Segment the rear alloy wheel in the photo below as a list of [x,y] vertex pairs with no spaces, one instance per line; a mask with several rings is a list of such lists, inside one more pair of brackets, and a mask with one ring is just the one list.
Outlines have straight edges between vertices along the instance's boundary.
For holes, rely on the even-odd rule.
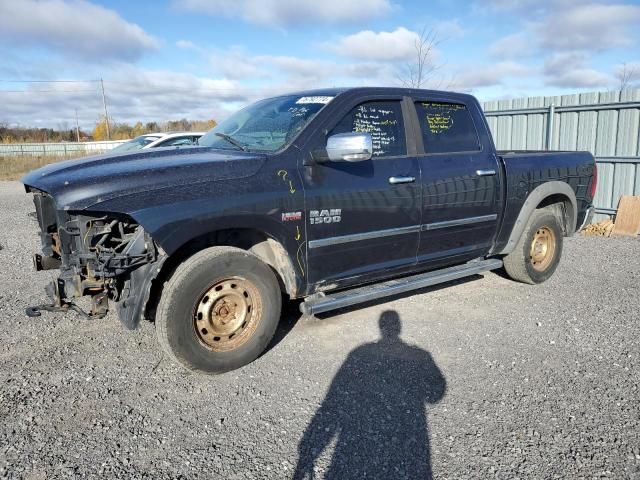
[[524,283],[537,284],[544,282],[553,275],[560,261],[563,245],[563,232],[557,216],[550,208],[543,208],[534,211],[514,250],[504,258],[504,267],[510,278]]
[[279,321],[282,298],[278,282],[271,268],[254,255],[244,250],[232,247],[211,247],[195,254],[179,266],[164,287],[156,315],[156,330],[158,339],[164,350],[177,362],[190,369],[210,373],[221,373],[241,367],[255,360],[265,349],[273,337]]

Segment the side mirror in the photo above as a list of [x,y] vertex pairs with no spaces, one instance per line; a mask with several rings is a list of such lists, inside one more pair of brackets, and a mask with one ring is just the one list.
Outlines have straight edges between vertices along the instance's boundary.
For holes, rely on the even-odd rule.
[[371,133],[343,133],[330,136],[327,140],[326,152],[329,160],[334,161],[338,161],[357,162],[371,159],[373,150]]

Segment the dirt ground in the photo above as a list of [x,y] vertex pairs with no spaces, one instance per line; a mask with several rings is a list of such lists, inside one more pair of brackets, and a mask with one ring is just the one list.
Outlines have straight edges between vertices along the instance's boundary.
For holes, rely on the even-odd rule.
[[52,478],[361,478],[541,478],[640,478],[640,313],[640,243],[637,239],[576,237],[566,240],[564,257],[554,278],[536,287],[514,283],[494,273],[314,319],[301,318],[296,304],[288,305],[277,337],[265,355],[245,368],[217,377],[190,374],[161,356],[151,323],[134,332],[125,332],[114,315],[88,322],[73,314],[26,318],[24,308],[44,301],[43,287],[53,274],[32,271],[30,255],[38,250],[37,225],[29,215],[33,204],[17,182],[0,182],[0,383],[0,477],[37,479]]

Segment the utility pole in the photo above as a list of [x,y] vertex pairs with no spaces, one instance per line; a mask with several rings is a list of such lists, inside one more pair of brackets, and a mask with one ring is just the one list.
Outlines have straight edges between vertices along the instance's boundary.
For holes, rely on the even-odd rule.
[[106,130],[107,134],[107,140],[110,140],[110,131],[108,114],[105,95],[104,87],[104,83],[102,78],[100,78],[101,87],[103,104],[105,117]]
[[79,127],[78,118],[77,107],[75,110],[76,126],[76,130],[77,142],[80,142],[80,138]]

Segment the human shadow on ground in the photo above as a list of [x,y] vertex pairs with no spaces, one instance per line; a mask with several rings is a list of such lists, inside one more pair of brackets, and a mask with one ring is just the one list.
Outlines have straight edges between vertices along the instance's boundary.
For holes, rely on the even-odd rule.
[[[401,293],[390,296],[377,299],[327,312],[313,316],[305,317],[316,321],[320,325],[324,319],[366,308],[372,306],[378,305],[396,300],[412,297],[418,295],[435,292],[439,290],[466,283],[483,278],[481,275],[472,275],[472,276],[454,280],[441,284]],[[302,299],[292,300],[283,297],[281,318],[274,337],[261,356],[266,354],[274,348],[287,337],[287,336],[305,316],[300,313],[300,306]]]
[[407,344],[400,338],[401,322],[397,311],[389,310],[380,314],[379,325],[382,338],[378,341],[360,346],[352,351],[334,378],[326,396],[307,428],[299,444],[299,457],[294,476],[296,480],[315,478],[314,465],[324,450],[335,441],[335,447],[330,464],[323,477],[327,479],[430,479],[432,475],[426,404],[436,403],[442,399],[446,390],[445,378],[428,352],[418,347]]

